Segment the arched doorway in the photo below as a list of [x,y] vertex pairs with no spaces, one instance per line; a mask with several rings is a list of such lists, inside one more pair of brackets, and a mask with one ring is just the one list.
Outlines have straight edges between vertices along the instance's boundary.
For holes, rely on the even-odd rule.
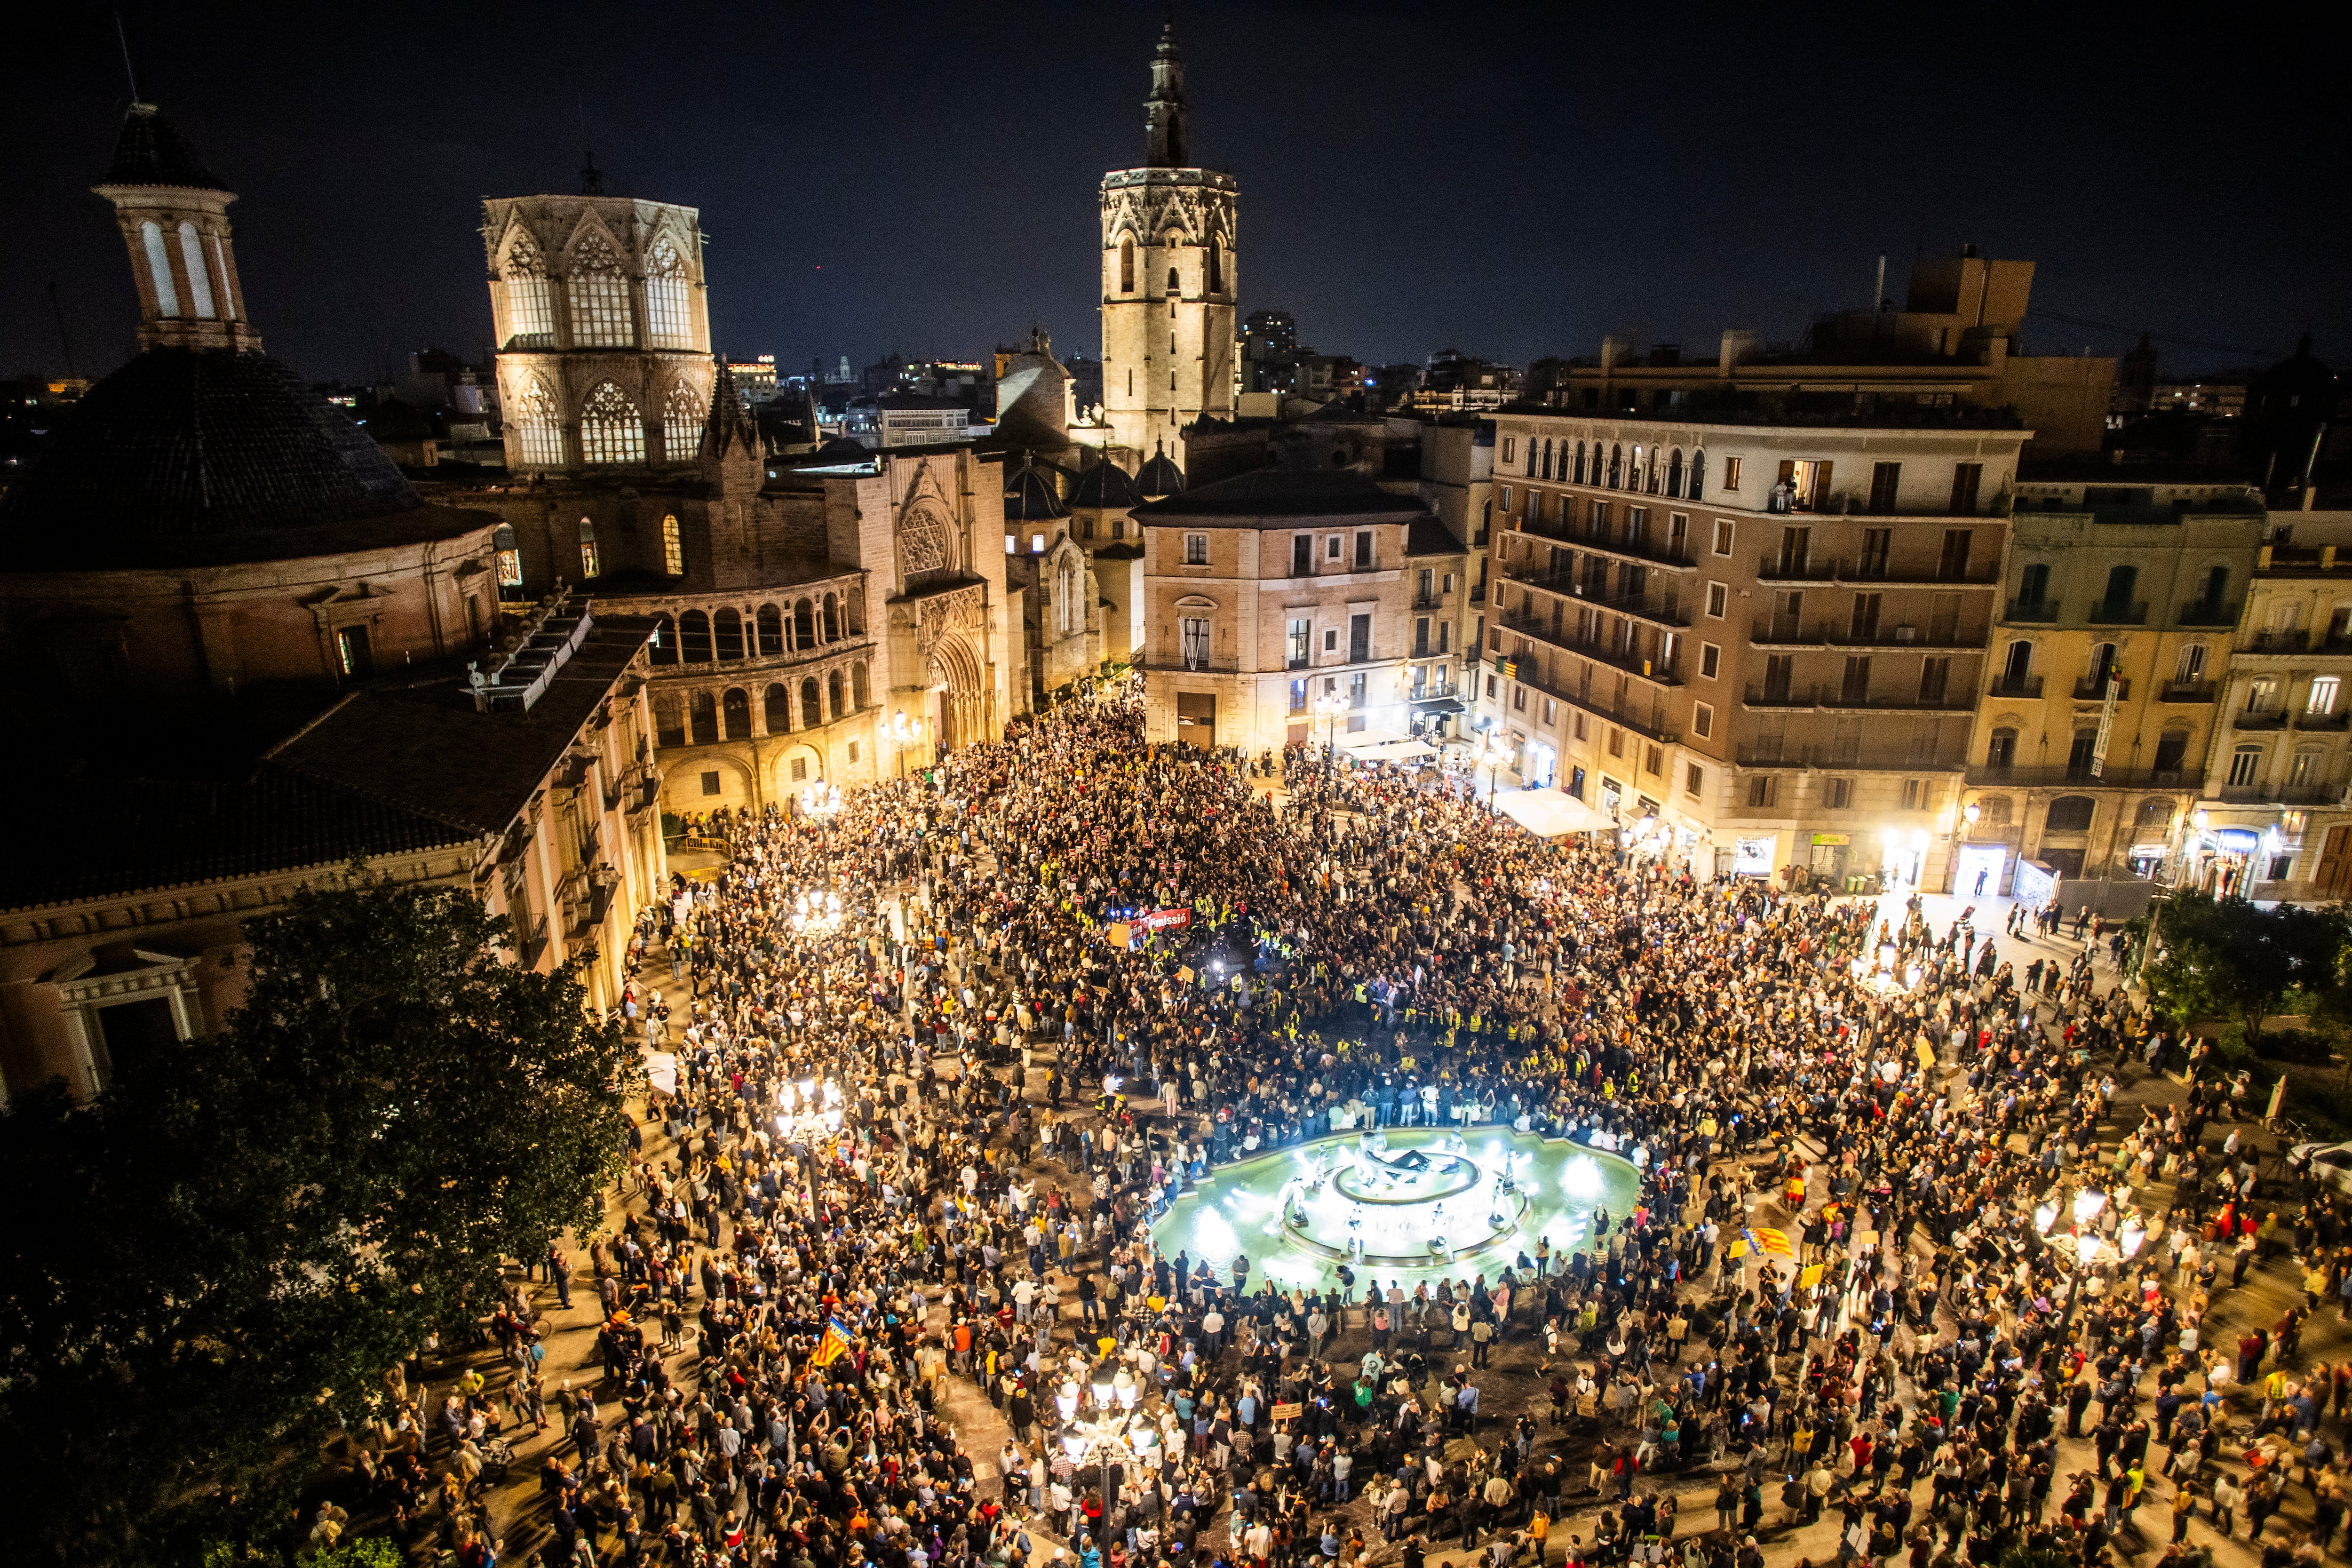
[[927,666],[929,709],[926,721],[937,752],[956,750],[987,734],[987,718],[981,662],[970,643],[961,635],[953,633],[940,637],[931,648]]

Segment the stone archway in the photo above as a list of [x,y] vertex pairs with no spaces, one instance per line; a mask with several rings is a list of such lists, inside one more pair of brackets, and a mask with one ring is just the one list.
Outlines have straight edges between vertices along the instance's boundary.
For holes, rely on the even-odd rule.
[[956,750],[987,735],[986,693],[982,676],[982,664],[969,640],[960,633],[948,633],[933,642],[927,662],[930,733],[939,752]]

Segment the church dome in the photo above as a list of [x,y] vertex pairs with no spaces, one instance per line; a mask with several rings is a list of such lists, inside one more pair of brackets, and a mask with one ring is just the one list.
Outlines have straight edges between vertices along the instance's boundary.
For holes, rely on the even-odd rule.
[[1071,514],[1059,500],[1052,474],[1044,468],[1025,463],[1007,476],[1003,514],[1007,521],[1044,521],[1066,519]]
[[1144,463],[1136,477],[1136,486],[1141,496],[1150,500],[1181,493],[1185,488],[1185,477],[1176,463],[1165,454],[1164,447],[1156,444],[1154,457]]
[[191,566],[337,553],[458,535],[487,522],[482,515],[426,504],[370,437],[280,363],[254,353],[165,348],[144,353],[100,383],[78,403],[48,451],[0,500],[0,555],[13,568],[40,570]]
[[998,379],[996,435],[999,445],[1029,443],[1057,447],[1066,443],[1069,375],[1066,368],[1052,355],[1049,337],[1033,328],[1026,348],[1009,356]]
[[1103,510],[1127,509],[1141,503],[1143,497],[1134,479],[1116,463],[1106,460],[1097,462],[1081,474],[1070,498],[1070,506]]

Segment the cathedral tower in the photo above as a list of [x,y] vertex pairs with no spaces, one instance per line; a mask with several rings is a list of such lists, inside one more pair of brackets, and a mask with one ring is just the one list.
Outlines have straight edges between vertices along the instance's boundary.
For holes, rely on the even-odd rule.
[[1190,165],[1181,61],[1171,24],[1164,31],[1153,56],[1151,92],[1147,103],[1147,160],[1143,166],[1108,173],[1101,184],[1104,410],[1130,469],[1155,447],[1179,451],[1181,430],[1202,414],[1232,416],[1237,258],[1235,249],[1237,183],[1228,174]]
[[247,319],[226,208],[236,198],[150,104],[133,102],[127,113],[105,181],[94,190],[113,203],[129,253],[141,310],[140,349],[186,348],[261,352],[262,342]]

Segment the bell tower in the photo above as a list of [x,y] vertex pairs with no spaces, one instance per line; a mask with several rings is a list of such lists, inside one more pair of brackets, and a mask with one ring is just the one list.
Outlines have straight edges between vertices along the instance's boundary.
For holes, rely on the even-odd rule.
[[1131,471],[1157,444],[1180,451],[1181,429],[1204,414],[1232,416],[1237,269],[1236,212],[1238,186],[1232,175],[1192,165],[1181,55],[1169,24],[1154,50],[1146,116],[1146,160],[1141,166],[1108,173],[1101,184],[1104,411]]
[[226,208],[236,198],[152,105],[133,101],[126,116],[107,175],[95,191],[113,203],[131,263],[141,310],[140,349],[173,348],[261,352],[262,341],[247,319]]

